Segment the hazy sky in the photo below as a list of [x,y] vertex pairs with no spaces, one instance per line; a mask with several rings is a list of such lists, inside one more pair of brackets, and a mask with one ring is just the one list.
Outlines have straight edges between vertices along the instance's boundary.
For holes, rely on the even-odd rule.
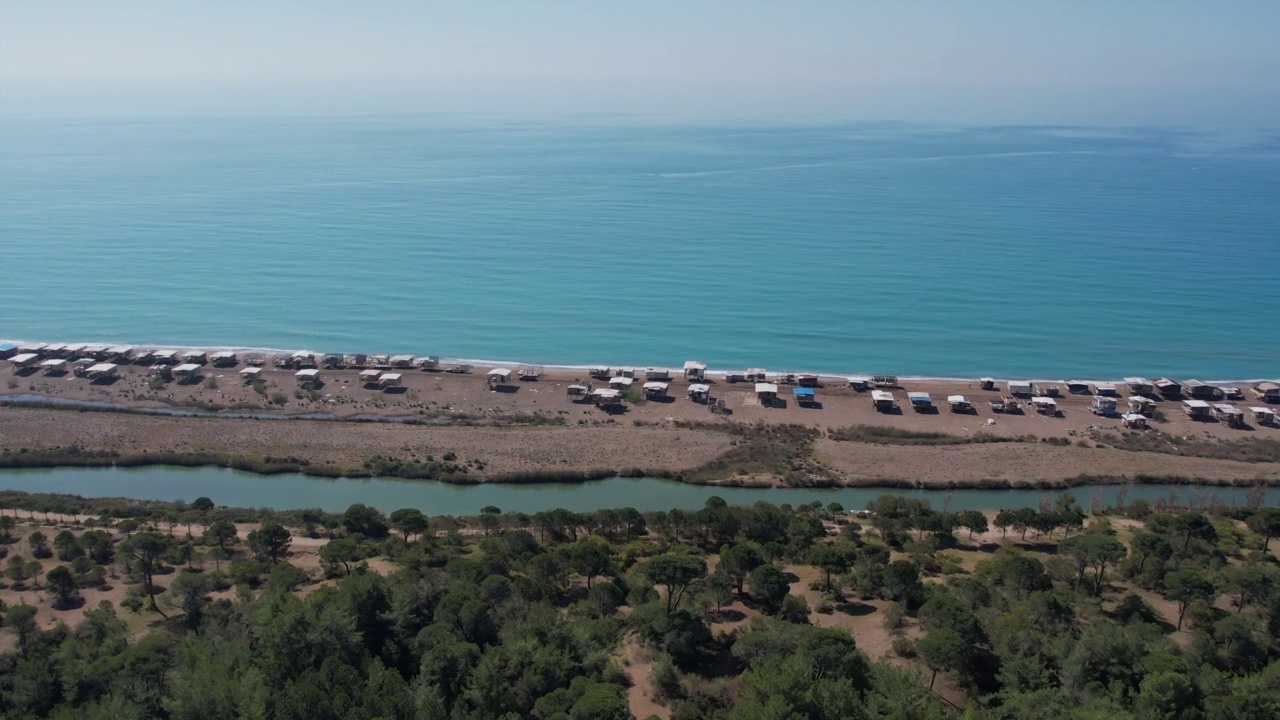
[[689,0],[440,1],[222,0],[218,2],[122,0],[83,2],[0,0],[0,116],[162,115],[435,112],[499,112],[523,114],[635,113],[672,118],[892,119],[970,122],[1131,122],[1274,125],[1280,105],[1280,0],[939,1]]

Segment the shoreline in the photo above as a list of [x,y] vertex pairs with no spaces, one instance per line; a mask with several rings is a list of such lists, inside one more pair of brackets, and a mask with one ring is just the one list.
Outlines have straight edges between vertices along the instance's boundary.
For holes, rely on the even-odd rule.
[[[217,352],[233,352],[239,354],[274,356],[306,352],[321,356],[327,352],[350,354],[357,351],[323,351],[306,348],[280,348],[224,345],[187,345],[100,340],[84,342],[51,341],[7,338],[0,338],[0,344],[31,345],[129,345],[157,350]],[[486,369],[509,366],[535,365],[551,371],[584,372],[593,367],[632,367],[639,370],[649,367],[665,367],[674,373],[680,369],[677,365],[661,365],[601,363],[555,363],[530,360],[470,358],[439,355],[441,364],[467,364]],[[991,376],[998,383],[1017,381],[1037,383],[1064,383],[1072,379],[1092,384],[1101,383],[1122,383],[1124,378],[1116,378],[1077,376],[1066,378],[1023,376]],[[823,379],[845,379],[849,377],[871,377],[878,374],[892,374],[873,371],[833,371],[789,368],[782,370],[768,370],[772,373],[815,375]],[[902,381],[940,383],[964,383],[977,382],[985,376],[919,375],[895,375]],[[1259,376],[1252,378],[1214,379],[1202,380],[1209,384],[1248,384],[1276,380],[1277,378]],[[708,367],[705,375],[721,378],[730,373],[742,372],[745,368],[718,368]],[[1146,375],[1152,377],[1170,374],[1160,372]],[[1179,376],[1187,373],[1172,373]]]

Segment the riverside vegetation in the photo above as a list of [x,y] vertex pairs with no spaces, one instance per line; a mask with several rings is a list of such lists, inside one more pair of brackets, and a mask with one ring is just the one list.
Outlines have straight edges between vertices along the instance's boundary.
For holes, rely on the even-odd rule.
[[[939,511],[923,501],[884,495],[855,515],[836,505],[731,507],[714,497],[699,511],[504,512],[491,506],[475,517],[429,517],[411,508],[385,515],[361,504],[338,514],[221,508],[205,497],[189,504],[0,493],[0,554],[6,555],[4,626],[11,649],[0,655],[0,717],[323,718],[783,718],[1196,718],[1238,720],[1280,717],[1280,572],[1272,540],[1280,531],[1280,509],[1257,505],[1196,511],[1136,502],[1085,513],[1068,493],[1034,508],[995,513]],[[99,598],[119,585],[127,589],[117,604]],[[304,562],[313,547],[319,564]]]

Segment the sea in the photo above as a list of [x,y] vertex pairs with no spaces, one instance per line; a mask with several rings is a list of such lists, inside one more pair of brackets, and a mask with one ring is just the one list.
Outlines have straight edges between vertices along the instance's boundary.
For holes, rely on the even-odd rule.
[[682,123],[613,116],[543,119],[448,114],[443,116],[0,120],[0,338],[29,341],[398,353],[558,365],[677,366],[692,358],[718,368],[932,377],[1117,378],[1130,375],[1239,379],[1280,377],[1280,134],[1146,127],[955,127],[912,124]]

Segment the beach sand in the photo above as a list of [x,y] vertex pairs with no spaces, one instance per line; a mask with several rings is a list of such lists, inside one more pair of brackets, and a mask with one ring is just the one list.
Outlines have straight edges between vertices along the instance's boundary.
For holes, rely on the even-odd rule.
[[[347,419],[368,416],[413,417],[439,424],[190,418],[8,406],[0,408],[0,451],[78,446],[83,449],[129,452],[197,452],[304,457],[312,462],[354,467],[375,454],[405,458],[455,454],[460,462],[480,461],[487,476],[521,472],[636,468],[681,472],[711,461],[731,448],[734,436],[714,429],[731,424],[798,424],[824,431],[857,424],[963,436],[976,434],[1058,440],[1060,445],[1033,442],[908,446],[818,439],[812,455],[844,483],[911,480],[930,484],[1001,479],[1015,484],[1088,475],[1133,477],[1139,474],[1227,480],[1280,480],[1280,463],[1212,459],[1094,447],[1090,433],[1122,431],[1120,419],[1099,417],[1088,410],[1092,396],[1067,395],[1058,399],[1059,416],[994,414],[986,402],[1002,393],[980,390],[978,382],[947,380],[902,381],[905,387],[893,391],[903,411],[890,415],[874,410],[869,392],[859,392],[828,379],[817,389],[818,407],[798,407],[783,384],[780,407],[765,407],[757,400],[752,383],[712,382],[712,395],[724,401],[728,414],[715,413],[686,397],[687,381],[672,380],[667,400],[627,403],[623,412],[609,413],[566,396],[569,384],[589,381],[584,370],[548,370],[535,382],[512,381],[507,389],[490,390],[482,366],[467,374],[404,369],[402,390],[390,393],[360,386],[357,370],[320,370],[324,385],[311,392],[299,389],[292,370],[263,368],[261,394],[239,377],[239,368],[204,367],[202,382],[150,387],[145,366],[123,365],[114,384],[96,385],[75,376],[13,376],[1,394],[36,394],[52,398],[111,402],[132,408],[205,408],[285,414],[324,413]],[[1168,422],[1152,424],[1160,433],[1206,439],[1280,438],[1280,429],[1253,424],[1245,430],[1186,418],[1177,402],[1161,401],[1158,406]],[[929,392],[939,412],[924,415],[911,410],[906,391]],[[951,414],[945,398],[963,393],[974,403],[975,414]],[[701,424],[699,429],[674,426],[678,421]],[[1259,403],[1236,401],[1241,409]]]

